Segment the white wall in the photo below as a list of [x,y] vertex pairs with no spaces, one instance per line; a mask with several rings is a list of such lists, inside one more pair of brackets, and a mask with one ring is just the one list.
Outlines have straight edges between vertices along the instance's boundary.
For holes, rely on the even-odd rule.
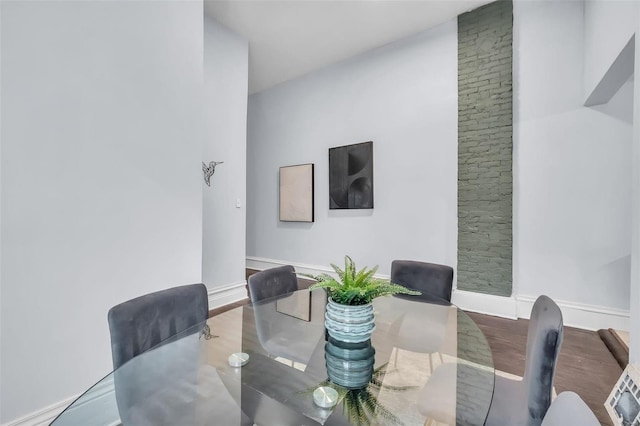
[[[457,21],[451,21],[423,33],[253,95],[249,97],[247,176],[247,255],[316,265],[341,264],[346,253],[363,266],[380,265],[380,273],[389,273],[391,261],[399,258],[420,259],[452,265],[456,265],[457,212]],[[328,179],[328,148],[361,142],[373,140],[374,158],[374,210],[329,210]],[[278,221],[278,167],[301,163],[315,163],[315,223],[287,223]]]
[[584,34],[585,67],[584,72],[584,98],[586,99],[594,90],[621,51],[636,31],[638,0],[585,0],[584,17],[586,30]]
[[2,1],[2,37],[2,227],[1,376],[2,392],[0,423],[6,422],[84,391],[112,368],[107,312],[111,306],[135,296],[173,286],[201,281],[202,207],[201,147],[202,29],[202,2],[18,2]]
[[631,155],[633,86],[628,82],[607,105],[594,108],[583,108],[583,67],[584,37],[583,2],[562,2],[515,2],[514,7],[514,76],[515,86],[514,169],[515,181],[514,218],[514,289],[516,294],[534,296],[545,294],[559,300],[618,309],[629,309],[630,234],[631,218]]
[[[219,165],[211,179],[211,187],[204,186],[203,201],[203,280],[209,289],[245,282],[246,232],[246,147],[248,72],[248,43],[212,19],[205,16],[204,27],[204,96],[205,131],[203,159],[207,164],[211,161],[225,161]],[[240,208],[236,207],[236,200],[240,200]]]
[[[383,275],[394,258],[422,259],[456,265],[456,95],[456,22],[451,23],[249,97],[247,254],[254,265],[263,258],[314,266],[341,261],[342,253],[349,253],[364,265],[380,264]],[[592,108],[583,108],[585,44],[584,2],[515,2],[514,27],[514,296],[525,301],[544,293],[567,303],[624,313],[629,308],[631,197],[632,82],[626,83],[609,104]],[[374,140],[375,176],[375,210],[333,211],[328,210],[327,147]],[[307,162],[316,162],[316,224],[278,223],[277,195],[278,167]]]

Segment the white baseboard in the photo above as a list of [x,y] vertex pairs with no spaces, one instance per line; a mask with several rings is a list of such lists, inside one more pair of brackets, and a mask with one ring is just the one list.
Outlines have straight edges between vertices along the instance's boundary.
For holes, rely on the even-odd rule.
[[241,282],[235,283],[210,289],[208,290],[209,310],[213,309],[232,303],[242,300],[248,297],[246,289],[246,280]]
[[[564,325],[588,330],[595,330],[611,328],[628,332],[630,324],[630,314],[628,310],[622,310],[606,307],[559,300],[553,299],[561,309],[563,316],[563,321]],[[520,318],[529,318],[531,310],[537,297],[526,295],[519,295],[516,297],[518,308],[518,314]]]
[[474,312],[512,319],[518,319],[517,305],[515,297],[506,297],[455,289],[452,291],[452,303],[464,310]]
[[74,396],[46,407],[42,409],[17,419],[11,421],[7,423],[3,423],[2,426],[45,426],[50,424],[56,416],[57,416],[70,404],[78,397]]
[[[454,289],[452,296],[452,303],[464,310],[512,319],[521,318],[528,319],[536,297],[528,295],[516,295],[509,297],[505,297]],[[628,311],[600,306],[590,305],[567,301],[555,300],[562,312],[565,325],[590,330],[594,330],[612,328],[625,331],[629,330],[630,315]],[[296,272],[301,273],[315,274],[332,272],[331,268],[306,264],[301,264],[279,260],[247,256],[246,267],[261,270],[289,264],[296,268]],[[388,275],[375,275],[381,278],[389,278]]]
[[246,267],[250,269],[262,270],[287,265],[293,266],[298,274],[308,274],[317,275],[323,273],[327,273],[334,274],[333,268],[314,265],[297,263],[278,260],[265,258],[247,256],[246,261]]
[[[76,404],[64,414],[71,424],[82,424],[87,415],[83,410],[88,409],[90,413],[101,413],[109,423],[104,423],[104,426],[115,426],[120,424],[120,421],[115,402],[113,377],[98,384],[90,391],[91,393],[83,396],[83,400]],[[4,426],[44,426],[48,425],[74,401],[80,396],[76,395],[42,409],[38,411],[1,425]],[[99,409],[96,411],[96,404],[101,404]]]

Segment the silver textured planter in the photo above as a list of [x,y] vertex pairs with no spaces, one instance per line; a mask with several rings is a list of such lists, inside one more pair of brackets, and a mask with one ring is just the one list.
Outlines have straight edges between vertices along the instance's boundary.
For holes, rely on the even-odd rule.
[[325,326],[330,336],[339,341],[353,343],[364,342],[370,339],[371,335],[375,328],[375,319],[372,304],[360,305],[348,305],[338,304],[329,297],[325,315]]

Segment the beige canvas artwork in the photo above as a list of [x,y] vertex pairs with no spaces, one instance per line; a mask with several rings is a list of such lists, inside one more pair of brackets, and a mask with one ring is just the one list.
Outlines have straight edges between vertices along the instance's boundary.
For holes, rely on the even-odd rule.
[[280,221],[307,222],[314,222],[314,164],[304,164],[302,165],[288,166],[280,168],[279,177],[280,186],[279,190],[280,204]]

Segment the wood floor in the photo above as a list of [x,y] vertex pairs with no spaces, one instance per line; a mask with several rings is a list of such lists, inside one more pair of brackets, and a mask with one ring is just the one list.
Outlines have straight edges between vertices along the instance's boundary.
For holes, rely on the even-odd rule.
[[[576,392],[589,406],[603,425],[613,425],[604,407],[604,402],[622,372],[619,366],[596,332],[588,331],[565,326],[563,341],[555,377],[555,386],[558,393],[569,390]],[[492,350],[495,369],[523,377],[528,323],[525,319],[514,320],[473,313],[468,313],[484,333]],[[250,300],[246,299],[211,311],[209,316],[213,316],[245,304]],[[306,287],[309,283],[301,283],[300,287]]]

